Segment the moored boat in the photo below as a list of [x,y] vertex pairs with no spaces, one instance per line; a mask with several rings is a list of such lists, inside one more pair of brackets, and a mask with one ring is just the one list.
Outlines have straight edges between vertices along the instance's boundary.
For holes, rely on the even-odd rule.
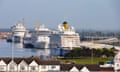
[[19,23],[11,27],[11,34],[12,35],[8,36],[7,40],[8,42],[12,42],[13,41],[18,43],[23,42],[23,39],[26,32],[26,29],[23,23]]
[[32,39],[32,45],[36,48],[49,48],[50,41],[50,37],[49,37],[51,33],[51,29],[50,31],[49,29],[44,27],[44,25],[39,25],[37,24],[35,28],[35,30],[32,34],[31,41]]

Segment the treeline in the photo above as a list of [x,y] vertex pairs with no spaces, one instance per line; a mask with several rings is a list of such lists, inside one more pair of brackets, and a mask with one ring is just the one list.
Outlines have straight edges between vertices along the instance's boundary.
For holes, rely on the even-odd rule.
[[109,48],[100,48],[96,49],[84,48],[76,48],[70,51],[70,52],[65,54],[64,57],[72,57],[70,58],[79,57],[92,57],[90,56],[97,57],[114,57],[115,53],[114,51],[116,50],[113,48],[107,49]]

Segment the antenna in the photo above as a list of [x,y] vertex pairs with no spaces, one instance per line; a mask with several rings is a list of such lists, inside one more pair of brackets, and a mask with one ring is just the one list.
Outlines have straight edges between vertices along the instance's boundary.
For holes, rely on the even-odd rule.
[[22,23],[25,27],[25,20],[26,19],[22,18]]

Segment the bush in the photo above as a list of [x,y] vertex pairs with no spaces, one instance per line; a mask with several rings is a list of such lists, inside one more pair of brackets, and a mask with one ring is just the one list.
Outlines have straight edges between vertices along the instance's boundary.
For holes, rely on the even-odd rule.
[[99,62],[99,65],[104,65],[104,62]]

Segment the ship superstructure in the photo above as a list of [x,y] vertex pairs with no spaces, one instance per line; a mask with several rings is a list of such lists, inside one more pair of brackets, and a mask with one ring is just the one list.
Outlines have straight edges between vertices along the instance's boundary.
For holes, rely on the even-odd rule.
[[22,42],[23,39],[26,31],[26,29],[24,25],[25,24],[19,23],[17,24],[11,28],[13,37],[14,37],[14,41],[17,42]]
[[49,48],[50,41],[50,37],[49,37],[51,33],[51,30],[50,30],[43,25],[39,25],[37,24],[35,28],[35,30],[32,34],[31,41],[32,39],[32,45],[36,48]]
[[32,45],[32,41],[31,36],[32,38],[32,33],[31,33],[28,31],[26,31],[26,32],[23,39],[23,46],[26,48],[33,48],[35,46]]
[[24,36],[26,31],[27,31],[23,23],[19,23],[11,27],[11,33],[9,37],[8,35],[8,41],[11,41],[18,42],[18,43],[23,41]]
[[58,26],[58,30],[54,31],[53,29],[52,31],[44,26],[45,25],[41,24],[40,25],[37,23],[34,30],[31,33],[27,30],[26,29],[24,25],[24,23],[19,23],[14,26],[11,27],[11,31],[12,35],[11,34],[11,39],[14,38],[14,41],[17,42],[23,42],[24,46],[38,48],[63,48],[71,49],[73,48],[80,47],[80,37],[78,33],[76,33],[74,27],[69,25],[66,21],[64,22],[62,23],[64,24],[59,24]]
[[53,47],[57,47],[70,49],[78,47],[80,47],[80,38],[79,34],[75,32],[74,27],[68,25],[68,24],[65,20],[65,22],[62,23],[64,24],[59,24],[58,27],[58,31],[54,31],[51,35],[50,42],[51,43],[50,46]]

